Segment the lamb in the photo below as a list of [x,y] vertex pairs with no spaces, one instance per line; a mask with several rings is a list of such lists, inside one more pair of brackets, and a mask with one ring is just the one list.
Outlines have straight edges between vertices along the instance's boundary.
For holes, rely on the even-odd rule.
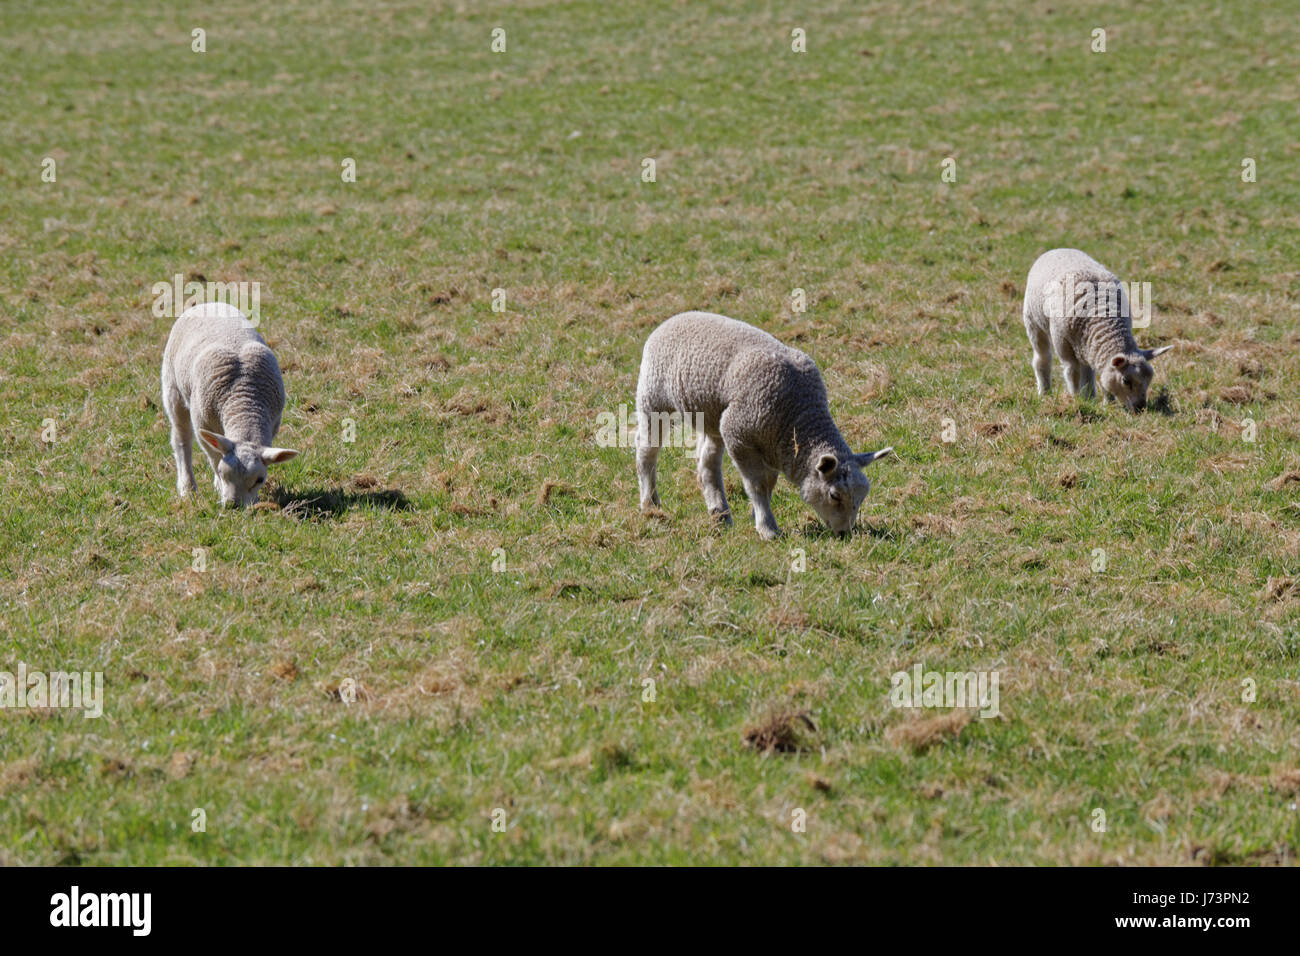
[[1132,334],[1130,303],[1126,289],[1116,276],[1088,255],[1076,249],[1054,249],[1038,257],[1027,278],[1022,318],[1033,350],[1032,363],[1040,396],[1050,390],[1052,349],[1059,355],[1066,386],[1072,396],[1083,390],[1095,397],[1098,375],[1109,400],[1118,400],[1129,412],[1138,413],[1147,407],[1147,392],[1153,377],[1152,360],[1173,348],[1168,346],[1152,350],[1139,348]]
[[768,540],[781,534],[771,508],[771,495],[780,474],[785,474],[804,500],[836,534],[848,535],[871,484],[861,468],[893,449],[854,455],[832,420],[822,379],[813,359],[757,328],[722,315],[693,311],[671,317],[651,332],[644,347],[637,392],[637,466],[642,511],[661,505],[656,486],[656,466],[665,424],[675,416],[688,416],[696,425],[698,448],[697,476],[709,513],[728,525],[732,522],[723,484],[722,465],[724,448],[736,465],[753,508],[757,534]]
[[171,425],[171,443],[177,466],[177,490],[182,499],[197,489],[192,469],[191,444],[195,431],[213,469],[213,483],[222,505],[243,507],[256,502],[267,474],[267,465],[289,461],[299,452],[270,445],[280,426],[286,395],[277,359],[255,327],[237,308],[219,302],[197,305],[185,311],[174,323],[164,353],[161,372],[163,403]]

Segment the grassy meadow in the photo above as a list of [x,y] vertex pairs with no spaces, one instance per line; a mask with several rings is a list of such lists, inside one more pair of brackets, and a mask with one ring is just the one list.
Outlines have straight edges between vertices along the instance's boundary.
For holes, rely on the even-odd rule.
[[[0,710],[0,864],[1209,864],[1294,863],[1300,844],[1300,83],[1300,20],[1281,2],[907,2],[747,3],[370,2],[88,5],[7,0],[0,15],[0,667],[103,672],[103,718],[59,708]],[[690,307],[719,311],[761,326],[819,362],[839,427],[857,452],[890,445],[850,540],[827,536],[784,478],[773,501],[785,538],[759,540],[734,466],[724,466],[736,527],[710,523],[685,449],[660,456],[661,517],[639,514],[633,450],[596,444],[599,415],[632,409],[641,344],[656,323]],[[283,367],[289,400],[277,442],[303,454],[272,472],[257,510],[221,512],[196,449],[197,500],[180,502],[157,377],[171,318],[154,315],[154,283],[186,280],[259,283],[261,328]],[[1026,272],[1039,253],[1057,246],[1082,247],[1125,279],[1151,283],[1156,313],[1140,344],[1177,346],[1157,362],[1152,410],[1137,418],[1099,402],[1036,395],[1020,310]],[[1001,715],[890,705],[891,674],[923,669],[998,673]]]

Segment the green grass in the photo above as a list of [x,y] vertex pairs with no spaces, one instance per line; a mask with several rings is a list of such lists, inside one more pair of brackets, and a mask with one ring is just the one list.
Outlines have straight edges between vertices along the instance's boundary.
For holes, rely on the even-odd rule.
[[[1300,466],[1298,23],[1284,4],[1155,2],[1124,13],[1110,3],[830,3],[788,16],[765,4],[431,3],[227,4],[158,13],[143,2],[85,6],[12,0],[0,11],[0,669],[103,671],[105,717],[60,711],[0,711],[0,863],[1192,863],[1293,862],[1300,843],[1300,516],[1294,484],[1271,482]],[[597,415],[633,401],[641,342],[656,323],[684,308],[712,308],[763,326],[819,361],[839,426],[858,451],[890,444],[852,540],[827,538],[784,480],[774,502],[786,539],[764,544],[749,526],[735,469],[725,466],[737,527],[711,527],[684,451],[661,456],[665,519],[640,516],[631,450],[596,447]],[[202,462],[198,503],[178,503],[157,374],[170,320],[152,316],[150,287],[176,274],[261,283],[262,328],[283,366],[290,399],[279,441],[304,453],[272,474],[269,510],[220,514]],[[1151,282],[1158,312],[1142,344],[1178,344],[1156,369],[1168,411],[1131,419],[1108,407],[1035,393],[1018,298],[1033,258],[1060,244],[1083,247],[1126,279]],[[890,675],[920,662],[929,670],[998,670],[1002,717],[969,721],[890,707]],[[765,720],[795,727],[795,752],[757,753],[742,738]],[[1108,29],[1106,54],[1088,51],[1093,28]],[[807,29],[808,53],[790,52],[794,26]],[[207,53],[190,52],[192,28],[207,29]],[[808,290],[808,312],[790,312],[793,288]],[[1241,182],[1242,158],[1258,161],[1258,182]],[[495,26],[507,29],[507,53],[489,50]],[[957,159],[957,183],[939,181],[944,158]],[[41,182],[43,158],[57,160],[57,183]]]

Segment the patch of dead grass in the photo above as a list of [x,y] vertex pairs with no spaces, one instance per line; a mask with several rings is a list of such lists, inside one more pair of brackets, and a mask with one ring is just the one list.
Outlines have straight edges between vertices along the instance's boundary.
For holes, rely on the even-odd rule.
[[939,744],[957,738],[973,718],[972,712],[968,710],[955,710],[948,713],[926,718],[914,718],[895,725],[886,731],[885,738],[892,744],[910,749],[913,753],[922,753]]
[[1260,593],[1260,599],[1271,602],[1279,602],[1288,601],[1296,596],[1297,590],[1300,584],[1294,577],[1277,576],[1269,578]]
[[804,730],[816,733],[816,727],[808,711],[783,708],[775,710],[759,722],[745,729],[741,737],[745,745],[761,753],[798,753],[810,748],[804,738]]

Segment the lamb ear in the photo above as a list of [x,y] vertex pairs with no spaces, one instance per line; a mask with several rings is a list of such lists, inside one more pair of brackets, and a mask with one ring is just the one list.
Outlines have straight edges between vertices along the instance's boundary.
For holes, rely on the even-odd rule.
[[1147,360],[1150,361],[1172,349],[1173,345],[1163,347],[1152,350],[1146,350],[1144,354]]
[[830,479],[835,473],[839,464],[837,457],[834,454],[826,453],[820,456],[816,466],[818,471],[823,478]]
[[886,456],[892,454],[893,450],[892,445],[877,451],[855,455],[854,460],[860,465],[864,466],[878,459]]
[[1119,369],[1124,368],[1127,363],[1127,358],[1123,354],[1114,356],[1111,363],[1113,367]]
[[222,453],[223,456],[232,452],[235,447],[235,443],[227,438],[223,435],[203,429],[199,429],[199,435],[201,439],[212,448]]
[[288,461],[297,456],[300,453],[296,450],[285,448],[267,447],[262,449],[261,455],[262,461],[268,465],[282,463]]

